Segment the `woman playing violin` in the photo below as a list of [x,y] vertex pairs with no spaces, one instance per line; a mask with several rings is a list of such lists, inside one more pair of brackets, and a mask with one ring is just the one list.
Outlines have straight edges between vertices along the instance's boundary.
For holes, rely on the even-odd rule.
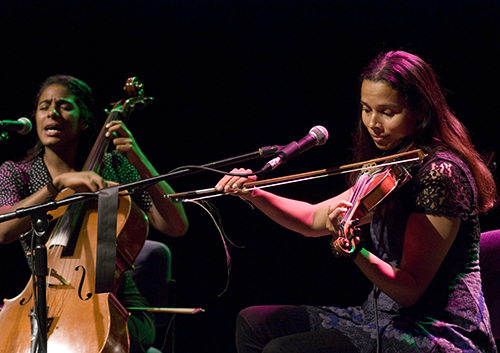
[[[111,137],[115,150],[105,155],[103,169],[100,175],[91,171],[80,171],[89,153],[92,146],[96,122],[91,110],[93,100],[91,90],[87,84],[74,77],[62,75],[50,76],[43,82],[36,98],[34,115],[38,140],[34,149],[30,150],[25,160],[19,163],[7,161],[0,168],[0,213],[10,212],[19,208],[44,203],[50,197],[54,197],[65,188],[70,188],[76,192],[95,191],[107,187],[107,181],[125,183],[158,175],[155,169],[140,149],[133,136],[122,121],[113,121],[107,125],[107,136]],[[187,231],[188,223],[182,206],[174,204],[162,196],[173,189],[165,182],[160,182],[146,191],[131,197],[147,215],[152,225],[161,232],[173,236],[181,236]],[[153,319],[151,315],[139,314],[129,319],[132,352],[145,351],[154,339]],[[22,234],[31,228],[30,217],[0,223],[0,244],[13,243]],[[119,290],[125,306],[139,302],[139,306],[146,304],[127,273]],[[165,245],[147,241],[144,251],[164,251]],[[157,278],[156,282],[161,289],[163,278]],[[147,258],[148,254],[140,253],[139,258]],[[161,273],[161,269],[156,268],[152,270]]]
[[[496,204],[496,187],[492,176],[473,146],[465,128],[453,114],[447,104],[435,73],[427,63],[418,56],[402,51],[382,53],[370,63],[360,77],[360,115],[354,137],[354,162],[392,154],[411,143],[426,153],[427,157],[409,170],[411,179],[391,193],[383,203],[360,220],[358,224],[370,223],[370,233],[376,252],[367,251],[353,236],[355,250],[344,252],[374,284],[374,288],[363,305],[349,308],[301,306],[258,306],[243,309],[237,318],[236,342],[238,353],[256,352],[497,352],[482,292],[478,256],[480,232],[478,214],[490,210]],[[281,197],[261,189],[244,189],[245,178],[225,175],[216,186],[216,190],[231,193],[249,201],[281,226],[309,237],[318,237],[331,234],[335,240],[343,232],[343,225],[338,221],[354,204],[351,195],[360,172],[349,179],[352,187],[339,195],[316,205]],[[244,169],[235,169],[234,173],[251,172]]]

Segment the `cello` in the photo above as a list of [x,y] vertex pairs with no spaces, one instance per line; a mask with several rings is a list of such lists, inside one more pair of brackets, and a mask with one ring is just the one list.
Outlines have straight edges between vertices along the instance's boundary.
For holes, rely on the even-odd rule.
[[[97,219],[98,215],[96,199],[82,203],[77,203],[62,207],[50,212],[50,216],[57,220],[46,243],[47,253],[47,277],[45,294],[47,311],[46,326],[46,352],[104,352],[124,353],[129,351],[129,341],[127,323],[129,313],[119,302],[113,292],[96,293],[96,258],[98,243]],[[14,298],[5,300],[3,309],[0,313],[0,352],[11,353],[35,353],[39,349],[30,342],[33,338],[33,309],[36,305],[35,285],[32,278],[21,293]],[[131,267],[146,239],[148,232],[148,219],[128,195],[119,198],[116,226],[117,230],[114,281],[116,286],[123,271]],[[136,77],[127,79],[124,89],[128,97],[116,103],[110,113],[82,170],[99,172],[110,140],[105,136],[107,123],[128,116],[136,106],[145,101],[143,86]],[[61,199],[73,193],[71,189],[65,189],[56,198]]]

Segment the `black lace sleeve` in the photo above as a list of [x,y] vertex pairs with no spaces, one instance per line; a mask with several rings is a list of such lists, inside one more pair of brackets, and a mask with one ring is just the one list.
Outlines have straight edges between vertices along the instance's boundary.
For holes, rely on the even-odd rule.
[[463,219],[469,218],[475,206],[474,191],[475,185],[469,168],[458,158],[448,153],[438,153],[424,164],[418,172],[416,183],[416,201],[415,206],[418,212],[433,215],[440,215]]

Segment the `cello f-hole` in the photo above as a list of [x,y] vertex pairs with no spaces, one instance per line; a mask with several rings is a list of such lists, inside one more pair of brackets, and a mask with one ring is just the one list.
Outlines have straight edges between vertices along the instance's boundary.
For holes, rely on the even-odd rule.
[[79,285],[78,294],[81,300],[84,301],[85,301],[91,298],[92,297],[92,293],[91,292],[87,293],[87,294],[86,298],[83,298],[82,295],[82,290],[83,284],[85,280],[86,270],[83,266],[80,265],[75,268],[75,271],[78,271],[81,267],[82,271],[83,271],[81,280]]
[[32,292],[29,297],[27,299],[25,298],[21,299],[19,303],[22,306],[26,305],[29,301],[30,302],[31,299],[33,295]]

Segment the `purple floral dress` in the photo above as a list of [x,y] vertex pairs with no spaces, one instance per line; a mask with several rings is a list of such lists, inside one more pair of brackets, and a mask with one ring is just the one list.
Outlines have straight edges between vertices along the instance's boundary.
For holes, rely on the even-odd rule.
[[410,213],[421,213],[459,218],[461,222],[457,237],[433,280],[421,298],[411,308],[403,308],[375,287],[363,305],[349,308],[307,306],[312,330],[335,328],[350,338],[360,352],[377,352],[377,340],[381,352],[497,352],[490,326],[490,319],[481,288],[481,280],[478,254],[480,235],[477,206],[477,189],[469,167],[460,159],[449,152],[438,152],[433,156],[427,158],[421,166],[414,167],[412,173],[414,177],[394,194],[383,212],[375,212],[371,227],[371,236],[379,257],[397,267],[402,257],[405,226]]

